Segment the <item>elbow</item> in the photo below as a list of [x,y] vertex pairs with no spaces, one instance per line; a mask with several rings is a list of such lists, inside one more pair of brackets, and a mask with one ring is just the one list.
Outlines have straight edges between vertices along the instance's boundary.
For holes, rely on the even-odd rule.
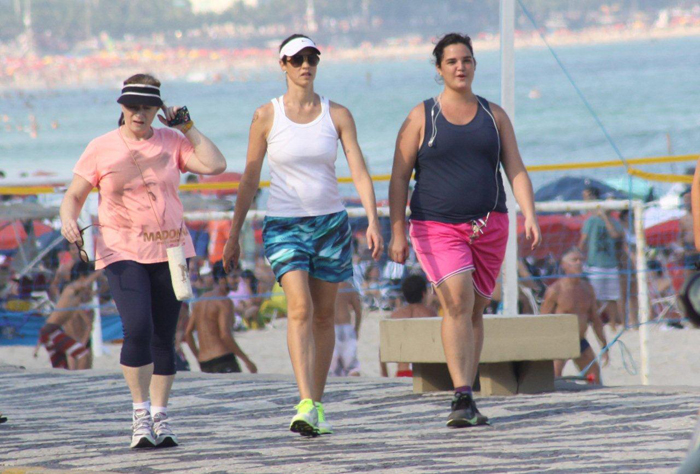
[[225,160],[224,160],[222,156],[222,162],[218,164],[214,167],[212,169],[211,175],[218,175],[224,173],[227,167]]

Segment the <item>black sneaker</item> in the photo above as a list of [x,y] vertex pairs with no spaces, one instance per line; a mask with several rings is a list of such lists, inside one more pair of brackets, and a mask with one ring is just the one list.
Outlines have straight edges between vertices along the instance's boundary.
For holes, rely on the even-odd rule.
[[461,392],[455,394],[451,405],[452,411],[448,417],[447,426],[453,428],[468,427],[488,424],[488,418],[480,414],[472,397],[469,393]]

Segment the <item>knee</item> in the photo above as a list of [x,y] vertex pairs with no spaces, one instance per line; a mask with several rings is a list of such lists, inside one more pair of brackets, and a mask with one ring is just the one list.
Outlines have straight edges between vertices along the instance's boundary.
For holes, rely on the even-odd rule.
[[313,311],[313,307],[311,303],[303,301],[295,304],[290,303],[288,304],[287,313],[287,317],[290,322],[301,323],[306,323],[310,321],[312,317]]
[[315,327],[323,329],[327,329],[334,326],[335,323],[334,318],[334,309],[328,311],[318,311],[314,312],[314,316],[313,323]]
[[458,319],[472,315],[474,307],[474,302],[473,298],[467,297],[457,298],[451,301],[445,305],[445,315],[446,317]]

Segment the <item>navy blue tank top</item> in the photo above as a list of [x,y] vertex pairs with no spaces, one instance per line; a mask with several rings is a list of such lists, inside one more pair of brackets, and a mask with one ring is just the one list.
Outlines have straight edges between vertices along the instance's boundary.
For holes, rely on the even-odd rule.
[[478,96],[481,103],[473,120],[465,125],[456,125],[449,123],[441,113],[437,115],[437,134],[431,148],[429,144],[433,131],[431,112],[436,100],[432,98],[424,101],[425,113],[425,132],[423,142],[418,152],[415,167],[415,187],[410,201],[411,219],[436,221],[446,223],[462,223],[481,218],[491,211],[507,213],[505,194],[501,174],[497,169],[499,165],[499,136],[494,122],[484,108],[491,112],[488,101]]

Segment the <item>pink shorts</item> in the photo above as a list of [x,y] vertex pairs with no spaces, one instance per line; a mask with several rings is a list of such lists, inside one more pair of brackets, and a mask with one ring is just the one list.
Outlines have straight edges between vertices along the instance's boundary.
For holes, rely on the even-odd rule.
[[473,271],[473,282],[475,290],[479,295],[490,299],[504,258],[508,235],[508,214],[492,212],[483,231],[470,244],[470,238],[473,232],[471,223],[450,224],[433,221],[425,221],[411,220],[409,232],[417,258],[431,283],[437,286],[453,275],[468,271]]

